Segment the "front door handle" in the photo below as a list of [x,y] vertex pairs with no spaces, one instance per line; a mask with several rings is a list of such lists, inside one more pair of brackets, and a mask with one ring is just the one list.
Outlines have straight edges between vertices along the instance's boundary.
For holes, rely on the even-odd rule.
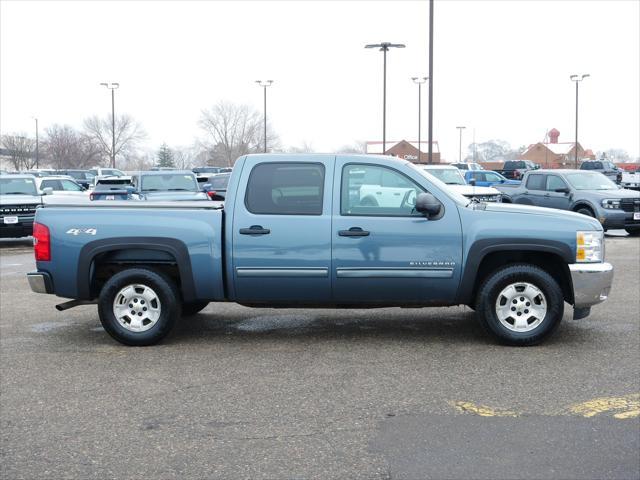
[[270,229],[263,228],[262,226],[258,225],[253,225],[249,228],[241,228],[239,231],[240,234],[247,235],[263,235],[268,234],[270,233]]
[[340,230],[338,233],[339,236],[352,237],[356,237],[369,236],[371,232],[367,231],[366,231],[359,227],[352,227],[348,230]]

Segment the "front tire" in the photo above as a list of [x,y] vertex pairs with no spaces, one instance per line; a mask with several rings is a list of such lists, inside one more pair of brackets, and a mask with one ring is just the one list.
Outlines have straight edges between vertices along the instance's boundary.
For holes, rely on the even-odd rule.
[[539,267],[529,264],[515,264],[500,269],[487,277],[479,289],[476,300],[478,318],[487,331],[504,344],[516,346],[526,346],[538,344],[553,332],[559,325],[564,313],[564,300],[561,288],[553,277]]
[[106,282],[101,291],[98,302],[98,312],[102,326],[115,340],[126,345],[135,346],[145,346],[152,345],[160,341],[171,331],[181,314],[181,306],[179,294],[175,285],[170,279],[150,269],[138,268],[130,268],[117,273]]
[[627,228],[625,229],[629,236],[640,236],[640,228]]

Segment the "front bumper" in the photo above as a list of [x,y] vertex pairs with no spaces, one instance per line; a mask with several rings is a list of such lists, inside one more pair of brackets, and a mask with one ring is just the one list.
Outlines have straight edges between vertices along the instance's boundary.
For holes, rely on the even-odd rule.
[[592,306],[600,303],[607,299],[611,288],[613,277],[613,267],[610,263],[600,263],[570,264],[569,268],[572,280],[574,296],[574,309],[586,309]]
[[54,293],[52,280],[49,274],[45,272],[31,272],[27,274],[28,283],[30,287],[33,292],[37,293],[50,294]]

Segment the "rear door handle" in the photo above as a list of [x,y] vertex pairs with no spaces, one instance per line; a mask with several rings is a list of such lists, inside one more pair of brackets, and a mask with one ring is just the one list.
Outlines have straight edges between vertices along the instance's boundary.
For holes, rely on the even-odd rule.
[[348,230],[340,230],[338,233],[339,236],[352,237],[356,237],[369,236],[371,232],[367,231],[364,231],[362,228],[358,227],[352,227]]
[[240,234],[247,235],[263,235],[268,234],[270,233],[270,229],[263,228],[262,226],[258,225],[253,225],[249,228],[241,228],[239,231]]

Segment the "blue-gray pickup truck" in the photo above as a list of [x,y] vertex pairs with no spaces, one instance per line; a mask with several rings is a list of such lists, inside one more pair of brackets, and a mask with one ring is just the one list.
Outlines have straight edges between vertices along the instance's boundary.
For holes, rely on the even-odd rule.
[[[530,345],[540,342],[557,327],[563,316],[565,302],[573,306],[574,319],[587,317],[590,307],[608,298],[614,270],[604,259],[603,228],[597,220],[580,214],[526,206],[475,202],[450,191],[444,183],[409,162],[382,156],[336,155],[249,155],[238,159],[232,173],[225,202],[160,202],[96,201],[81,205],[46,205],[37,211],[34,231],[37,271],[27,274],[32,291],[73,299],[57,306],[60,311],[79,304],[96,303],[102,325],[113,338],[127,345],[151,345],[165,337],[181,317],[199,312],[210,302],[233,302],[252,307],[359,308],[469,305],[487,330],[506,345]],[[379,201],[362,201],[373,196]]]

